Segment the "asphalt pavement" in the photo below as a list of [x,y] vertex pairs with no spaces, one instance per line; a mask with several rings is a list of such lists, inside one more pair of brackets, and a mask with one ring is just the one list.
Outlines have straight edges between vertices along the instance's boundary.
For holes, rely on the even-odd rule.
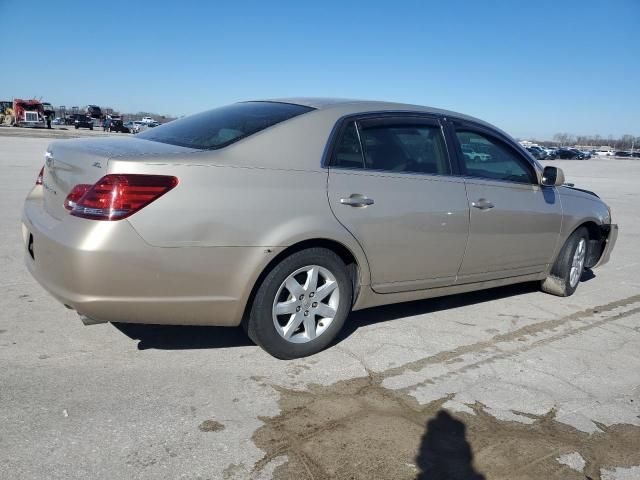
[[367,310],[352,314],[338,344],[308,359],[277,361],[252,344],[240,329],[100,324],[84,327],[75,313],[58,304],[32,279],[24,267],[20,223],[22,203],[37,176],[49,138],[0,131],[0,478],[5,479],[243,479],[408,478],[521,479],[640,479],[640,209],[640,160],[553,161],[564,169],[568,181],[597,192],[611,207],[621,232],[610,263],[585,275],[575,295],[566,299],[548,295],[527,284]]

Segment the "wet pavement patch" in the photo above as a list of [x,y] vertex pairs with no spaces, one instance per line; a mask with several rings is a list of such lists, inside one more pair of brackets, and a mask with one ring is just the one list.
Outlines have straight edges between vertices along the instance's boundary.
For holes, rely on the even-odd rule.
[[[454,397],[454,393],[422,405],[411,394],[412,388],[392,389],[384,386],[387,379],[410,372],[418,372],[427,365],[452,363],[463,355],[495,347],[497,343],[532,337],[537,345],[638,313],[638,307],[619,312],[619,307],[633,307],[640,299],[640,294],[606,304],[529,326],[470,345],[378,372],[368,371],[367,377],[341,381],[328,386],[309,385],[307,390],[296,390],[268,384],[263,377],[252,379],[265,387],[269,386],[279,392],[280,415],[260,418],[264,423],[253,435],[254,444],[267,453],[253,468],[260,472],[266,465],[288,459],[274,470],[274,479],[371,479],[424,479],[477,480],[485,478],[533,479],[552,478],[594,480],[601,478],[601,471],[640,465],[640,426],[625,424],[606,425],[593,421],[599,429],[592,434],[556,420],[555,408],[542,415],[512,411],[516,415],[527,419],[527,423],[500,419],[489,414],[483,403],[466,404],[466,412],[449,412],[442,407]],[[570,454],[579,455],[584,462],[583,468],[577,469],[558,460]],[[583,321],[568,332],[555,330],[577,319]],[[532,346],[526,345],[520,349],[502,354],[511,356]],[[553,339],[540,338],[541,333],[554,332]],[[606,317],[595,317],[604,312]]]
[[[281,412],[278,416],[260,418],[265,424],[253,434],[253,442],[266,453],[253,469],[258,472],[275,459],[284,456],[289,460],[274,470],[274,479],[426,479],[475,480],[495,478],[524,479],[560,478],[570,480],[600,479],[600,469],[640,465],[640,427],[631,425],[598,425],[600,431],[589,434],[557,421],[553,410],[542,416],[527,415],[534,421],[529,424],[500,420],[486,413],[483,404],[468,405],[474,413],[450,413],[441,407],[450,396],[422,406],[407,394],[382,387],[379,379],[374,376],[339,382],[330,386],[310,386],[306,392],[273,386],[279,391]],[[557,457],[577,451],[585,461],[584,471],[580,472],[560,463]]]

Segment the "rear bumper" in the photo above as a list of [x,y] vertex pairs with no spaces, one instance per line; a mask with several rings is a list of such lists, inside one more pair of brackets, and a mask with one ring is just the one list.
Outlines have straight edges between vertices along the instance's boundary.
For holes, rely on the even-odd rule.
[[57,300],[96,322],[119,322],[234,326],[239,324],[253,283],[263,268],[279,249],[270,249],[268,253],[261,247],[195,247],[173,248],[153,247],[143,240],[128,221],[100,222],[70,216],[57,220],[44,211],[40,195],[32,193],[25,203],[22,226],[25,248],[25,262],[33,277]]
[[618,224],[611,224],[607,238],[605,240],[605,244],[600,258],[594,267],[596,268],[605,264],[610,260],[610,256],[613,249],[617,240],[618,234]]

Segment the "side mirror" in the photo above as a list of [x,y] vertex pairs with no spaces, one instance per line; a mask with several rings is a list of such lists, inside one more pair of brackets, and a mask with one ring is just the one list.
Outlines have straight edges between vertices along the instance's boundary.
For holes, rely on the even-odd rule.
[[543,171],[541,185],[546,186],[559,186],[565,184],[565,177],[563,172],[560,168],[552,166],[546,166]]

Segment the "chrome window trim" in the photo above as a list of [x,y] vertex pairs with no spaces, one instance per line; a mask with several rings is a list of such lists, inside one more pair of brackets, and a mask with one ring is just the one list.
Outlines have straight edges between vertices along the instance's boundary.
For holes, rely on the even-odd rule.
[[432,174],[420,172],[397,172],[386,170],[381,170],[341,167],[329,167],[330,170],[336,170],[336,173],[343,173],[353,175],[366,175],[380,177],[398,178],[409,177],[405,179],[441,181],[460,183],[464,181],[464,177],[457,175],[446,175]]
[[[476,181],[492,183],[497,183],[504,184],[504,186],[509,186],[516,187],[514,186],[523,187],[538,187],[538,189],[547,188],[537,183],[528,183],[512,181],[510,180],[492,179],[484,177],[480,177],[469,175],[462,175],[458,177],[471,181]],[[496,186],[502,186],[501,184]]]

